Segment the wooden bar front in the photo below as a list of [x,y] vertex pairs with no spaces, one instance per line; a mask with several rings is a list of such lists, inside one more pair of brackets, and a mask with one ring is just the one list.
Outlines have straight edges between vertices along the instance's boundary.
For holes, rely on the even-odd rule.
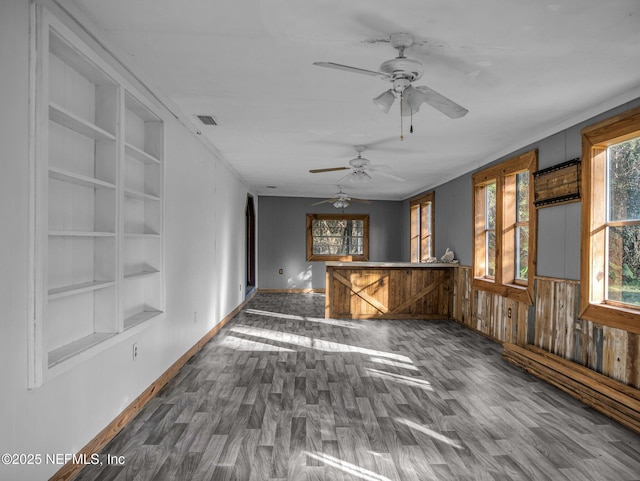
[[454,264],[431,264],[356,262],[326,262],[326,285],[325,318],[336,318],[366,319],[370,318],[393,319],[447,319],[452,317],[453,284]]

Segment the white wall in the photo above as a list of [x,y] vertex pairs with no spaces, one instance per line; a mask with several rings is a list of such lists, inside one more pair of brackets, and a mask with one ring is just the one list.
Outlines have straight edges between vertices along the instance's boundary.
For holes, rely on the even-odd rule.
[[[29,72],[29,0],[1,0],[0,5],[0,117],[0,218],[2,222],[0,233],[0,387],[0,453],[37,454],[76,453],[113,419],[174,362],[238,305],[244,298],[245,269],[244,238],[245,208],[248,189],[237,176],[176,119],[166,112],[165,219],[166,316],[125,341],[96,355],[85,363],[31,390],[27,389],[27,357],[29,257]],[[0,480],[26,480],[46,479],[63,466],[44,463],[38,466],[8,466],[0,463]],[[133,342],[138,343],[139,357],[133,362],[131,352]]]

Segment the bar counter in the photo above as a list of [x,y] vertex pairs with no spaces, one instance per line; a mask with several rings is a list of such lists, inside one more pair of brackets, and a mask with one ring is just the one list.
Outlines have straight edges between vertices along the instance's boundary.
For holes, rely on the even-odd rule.
[[325,318],[367,319],[371,318],[392,319],[447,319],[451,317],[452,311],[454,269],[458,264],[451,263],[338,262],[326,262],[326,285]]

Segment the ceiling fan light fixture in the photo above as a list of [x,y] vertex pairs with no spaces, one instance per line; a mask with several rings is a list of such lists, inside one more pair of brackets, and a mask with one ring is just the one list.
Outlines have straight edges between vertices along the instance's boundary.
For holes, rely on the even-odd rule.
[[385,113],[388,113],[395,99],[395,95],[391,89],[389,89],[377,97],[373,99],[373,104]]
[[345,208],[349,206],[349,201],[346,199],[337,199],[333,204],[334,207],[339,208]]
[[356,170],[351,174],[349,178],[349,182],[354,183],[363,183],[367,182],[371,180],[371,176],[365,171],[361,169],[357,169],[359,170]]
[[421,104],[425,101],[426,97],[424,93],[417,89],[411,86],[409,86],[404,90],[402,95],[403,109],[403,115],[407,116],[418,112]]

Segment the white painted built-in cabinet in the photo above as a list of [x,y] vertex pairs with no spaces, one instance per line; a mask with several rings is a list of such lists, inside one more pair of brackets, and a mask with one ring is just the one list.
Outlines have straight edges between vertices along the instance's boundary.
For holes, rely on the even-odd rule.
[[147,101],[78,36],[40,6],[34,6],[32,22],[32,93],[34,101],[32,109],[32,162],[34,175],[31,195],[33,222],[32,240],[33,304],[30,331],[30,387],[35,387],[100,351],[122,340],[162,314],[164,308],[163,230],[163,173],[164,127],[161,118]]

